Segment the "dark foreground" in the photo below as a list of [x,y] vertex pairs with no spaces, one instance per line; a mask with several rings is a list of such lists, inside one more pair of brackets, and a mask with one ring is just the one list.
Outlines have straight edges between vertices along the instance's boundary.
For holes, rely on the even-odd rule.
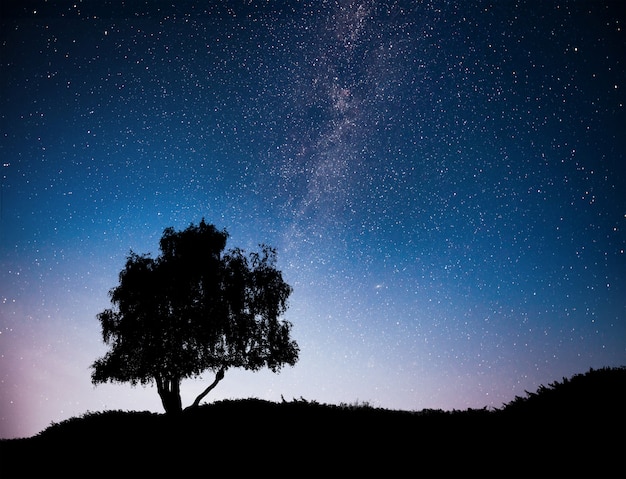
[[406,412],[359,406],[331,406],[303,400],[279,403],[256,400],[223,401],[188,411],[176,418],[153,413],[112,411],[89,414],[53,425],[33,438],[0,441],[0,477],[151,477],[537,477],[626,477],[626,367],[596,370],[554,383],[522,398],[517,398],[499,410],[436,411]]

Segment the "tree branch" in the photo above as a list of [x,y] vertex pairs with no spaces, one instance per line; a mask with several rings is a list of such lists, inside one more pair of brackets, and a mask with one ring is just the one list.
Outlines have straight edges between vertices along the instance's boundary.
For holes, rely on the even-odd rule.
[[210,385],[199,395],[197,397],[191,406],[186,409],[198,407],[200,402],[212,389],[216,387],[219,382],[224,378],[225,369],[223,366],[217,373],[215,379],[211,385]]

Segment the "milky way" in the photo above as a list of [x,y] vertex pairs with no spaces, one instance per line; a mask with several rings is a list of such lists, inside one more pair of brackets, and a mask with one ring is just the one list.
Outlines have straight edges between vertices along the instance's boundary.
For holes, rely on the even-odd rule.
[[[158,241],[165,227],[184,228],[203,219],[230,233],[229,246],[253,250],[262,242],[276,247],[280,267],[294,290],[286,316],[301,348],[300,362],[278,374],[231,371],[207,399],[253,396],[273,400],[300,398],[332,403],[363,401],[393,409],[496,407],[543,384],[593,368],[626,364],[626,256],[624,10],[620,2],[405,2],[338,1],[318,2],[134,2],[24,2],[2,7],[0,46],[2,188],[0,230],[0,438],[35,434],[49,424],[93,409],[161,409],[155,389],[91,385],[89,365],[104,352],[96,314],[109,306],[108,296],[129,251],[158,254]],[[190,402],[211,377],[183,384],[183,402]]]

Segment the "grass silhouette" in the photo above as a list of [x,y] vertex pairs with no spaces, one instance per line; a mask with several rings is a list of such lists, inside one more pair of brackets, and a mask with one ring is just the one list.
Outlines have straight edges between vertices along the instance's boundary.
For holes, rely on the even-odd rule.
[[223,400],[188,411],[177,417],[147,412],[104,411],[92,412],[54,424],[32,438],[0,441],[0,477],[426,477],[626,477],[626,367],[595,369],[542,387],[494,410],[472,409],[461,411],[424,410],[416,412],[387,410],[363,404],[328,405],[302,399],[278,403],[256,399]]

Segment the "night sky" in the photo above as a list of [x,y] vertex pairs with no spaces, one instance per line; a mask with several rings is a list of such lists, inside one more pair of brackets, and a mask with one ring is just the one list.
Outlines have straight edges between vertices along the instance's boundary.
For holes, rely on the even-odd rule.
[[[365,402],[378,407],[411,410],[498,407],[529,390],[597,367],[626,365],[626,154],[625,7],[622,1],[272,1],[88,2],[2,2],[0,32],[0,144],[1,166],[0,271],[0,437],[31,436],[58,420],[107,409],[163,411],[155,387],[91,386],[89,365],[106,352],[96,314],[110,306],[108,295],[129,252],[158,254],[158,242],[166,226],[182,229],[203,219],[231,233],[227,246],[255,250],[260,242],[274,246],[286,281],[294,288],[285,318],[293,323],[293,337],[300,345],[300,362],[277,373],[232,370],[206,400],[253,397],[276,401],[303,398],[331,404]],[[214,378],[208,373],[202,380],[183,382],[183,404],[188,405]]]

